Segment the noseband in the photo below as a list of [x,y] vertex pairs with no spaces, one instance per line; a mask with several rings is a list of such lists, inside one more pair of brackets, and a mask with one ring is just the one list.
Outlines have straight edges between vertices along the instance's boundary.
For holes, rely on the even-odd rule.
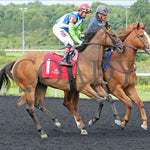
[[[143,45],[143,49],[140,50],[149,49],[149,48],[144,42],[140,36],[140,34],[139,36],[135,30],[134,31],[135,33],[137,38],[140,40]],[[138,50],[138,48],[132,46],[126,45],[124,46],[131,48],[132,48],[136,50]],[[143,53],[145,53],[144,51]],[[141,51],[141,53],[142,53],[142,52]]]

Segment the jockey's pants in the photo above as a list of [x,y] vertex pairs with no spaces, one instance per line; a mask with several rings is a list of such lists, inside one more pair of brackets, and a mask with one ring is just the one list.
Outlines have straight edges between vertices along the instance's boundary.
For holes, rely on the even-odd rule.
[[53,27],[53,32],[59,40],[63,43],[64,43],[65,46],[69,45],[67,44],[71,45],[71,51],[75,49],[75,45],[71,37],[65,30],[60,28],[56,23]]

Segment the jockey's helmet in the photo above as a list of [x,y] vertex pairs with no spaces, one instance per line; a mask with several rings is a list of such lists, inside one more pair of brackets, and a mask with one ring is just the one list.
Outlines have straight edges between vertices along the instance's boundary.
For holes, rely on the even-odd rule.
[[87,13],[91,13],[92,11],[91,7],[87,4],[82,4],[78,7],[78,11],[82,10],[83,11]]
[[109,14],[107,7],[104,5],[99,5],[96,10],[96,13],[98,13],[102,14],[106,16]]

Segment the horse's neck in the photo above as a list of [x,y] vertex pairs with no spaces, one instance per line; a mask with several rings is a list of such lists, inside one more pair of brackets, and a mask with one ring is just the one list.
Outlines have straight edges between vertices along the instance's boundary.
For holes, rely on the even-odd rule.
[[119,54],[115,51],[112,56],[113,56],[112,59],[113,61],[118,62],[119,62],[119,64],[118,63],[114,63],[116,64],[120,65],[120,63],[124,66],[125,67],[129,69],[134,62],[135,62],[136,56],[137,51],[133,48],[132,48],[132,40],[131,42],[129,41],[125,41],[124,44],[127,45],[131,46],[131,47],[126,47],[125,51],[124,51],[120,54]]
[[125,50],[122,54],[122,57],[129,59],[127,60],[135,61],[136,57],[137,50],[135,50],[135,48],[133,44],[132,40],[125,40],[124,44],[127,45]]
[[[95,44],[91,45],[93,44],[89,45],[85,48],[86,49],[79,54],[83,57],[81,58],[83,58],[87,59],[91,61],[102,61],[103,54],[103,50],[104,50],[103,46],[99,45],[100,44],[94,45]],[[100,38],[98,38],[97,36],[93,38],[90,42],[91,43],[101,43]]]

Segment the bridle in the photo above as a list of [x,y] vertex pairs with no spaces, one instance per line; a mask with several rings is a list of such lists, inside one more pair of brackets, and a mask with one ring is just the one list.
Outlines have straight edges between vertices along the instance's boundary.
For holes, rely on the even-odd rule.
[[148,47],[144,42],[140,36],[138,35],[136,31],[135,32],[135,33],[138,38],[142,43],[143,45],[143,49],[141,50],[148,49]]
[[[103,28],[105,32],[106,37],[107,37],[107,34],[112,41],[115,46],[113,47],[118,48],[119,48],[119,44],[121,41],[119,38],[117,41],[117,36],[114,34],[112,35],[108,33],[112,30],[111,29],[110,27],[107,31],[106,28]],[[105,39],[105,44],[106,42],[106,38]],[[125,48],[124,46],[124,48],[123,51]]]
[[[148,47],[144,42],[140,36],[140,34],[139,36],[135,30],[134,31],[135,33],[137,38],[140,40],[143,45],[143,49],[139,49],[141,50],[148,49]],[[136,50],[138,50],[138,48],[132,46],[126,45],[124,46],[131,48],[132,48]],[[142,53],[147,53],[145,51]]]

